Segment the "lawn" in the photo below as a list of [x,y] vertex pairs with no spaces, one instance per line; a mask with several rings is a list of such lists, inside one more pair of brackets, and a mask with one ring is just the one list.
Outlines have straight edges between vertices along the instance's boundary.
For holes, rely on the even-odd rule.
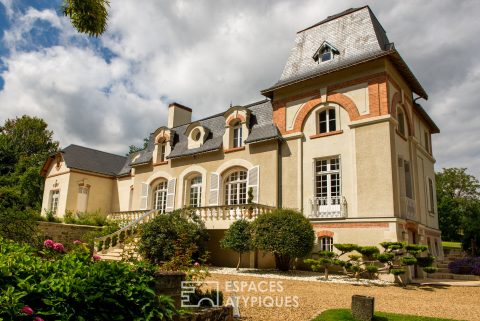
[[459,242],[453,242],[443,241],[442,244],[444,248],[460,249],[462,248],[462,244]]
[[[452,319],[445,319],[425,317],[407,315],[390,313],[380,312],[376,312],[373,320],[376,321],[455,321]],[[350,309],[331,309],[325,311],[313,320],[311,321],[350,321],[348,320],[356,321],[352,316]]]

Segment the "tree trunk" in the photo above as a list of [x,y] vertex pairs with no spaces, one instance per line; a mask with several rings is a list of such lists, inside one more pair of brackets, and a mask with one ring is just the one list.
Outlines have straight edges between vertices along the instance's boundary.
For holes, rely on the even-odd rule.
[[328,268],[329,267],[325,266],[324,271],[324,275],[326,280],[328,280],[329,273]]
[[291,259],[288,255],[284,255],[275,253],[274,255],[275,257],[275,261],[277,269],[281,271],[287,271],[290,269],[290,265]]
[[240,267],[241,263],[241,259],[242,253],[239,252],[239,257],[236,269],[238,271]]

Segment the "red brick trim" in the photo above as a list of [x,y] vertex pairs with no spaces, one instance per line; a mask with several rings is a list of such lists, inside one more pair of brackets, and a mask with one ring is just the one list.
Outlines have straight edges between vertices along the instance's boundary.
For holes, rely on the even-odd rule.
[[353,222],[351,223],[329,223],[313,224],[314,229],[315,228],[375,228],[380,227],[385,228],[389,227],[389,223],[383,222]]
[[329,86],[328,87],[328,92],[333,91],[344,88],[357,85],[363,83],[370,82],[376,80],[380,80],[385,81],[387,78],[387,73],[385,72],[381,72],[379,73],[370,75],[346,81]]
[[241,122],[245,122],[246,121],[244,117],[242,116],[244,115],[238,114],[237,115],[233,115],[229,116],[227,120],[226,119],[226,123],[229,127],[231,125],[233,121],[238,120]]
[[224,152],[225,154],[234,152],[238,151],[245,150],[245,146],[241,146],[241,147],[232,148],[228,149],[225,149]]
[[333,131],[325,133],[321,133],[309,136],[310,139],[314,139],[318,138],[331,136],[338,135],[343,133],[343,130],[336,130],[338,131]]
[[333,237],[334,235],[334,233],[330,231],[324,230],[320,230],[322,231],[318,231],[317,230],[316,235],[318,238],[321,237],[327,236],[328,237]]
[[158,166],[168,164],[168,160],[166,161],[158,162],[153,165],[154,166]]
[[406,229],[411,230],[418,231],[418,223],[412,221],[408,221],[407,223],[406,221]]

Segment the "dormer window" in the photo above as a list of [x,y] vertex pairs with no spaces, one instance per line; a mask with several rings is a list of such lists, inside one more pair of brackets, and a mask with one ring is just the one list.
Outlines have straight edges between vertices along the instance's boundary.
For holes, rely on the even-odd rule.
[[333,59],[335,55],[339,55],[339,51],[334,47],[332,45],[325,41],[318,49],[313,56],[313,59],[318,63],[325,62]]
[[159,162],[164,162],[165,160],[166,148],[166,144],[167,143],[163,142],[159,144],[158,152],[159,152],[158,158]]
[[242,146],[242,124],[239,122],[237,122],[233,127],[233,148],[237,148]]

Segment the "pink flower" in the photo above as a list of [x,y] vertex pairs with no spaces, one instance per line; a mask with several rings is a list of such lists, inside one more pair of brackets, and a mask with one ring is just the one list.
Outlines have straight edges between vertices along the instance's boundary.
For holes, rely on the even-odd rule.
[[35,317],[33,321],[44,321],[44,319],[41,319],[43,318],[36,316],[38,317]]
[[53,245],[53,249],[58,252],[64,252],[65,250],[64,246],[62,245],[64,244],[58,243],[54,243]]
[[33,309],[28,306],[24,306],[20,311],[22,313],[28,315],[32,315],[34,311],[33,310]]
[[78,240],[76,240],[72,242],[76,245],[78,245],[82,244],[82,241]]
[[201,266],[200,265],[199,262],[195,262],[194,266],[197,267]]
[[93,255],[92,258],[93,261],[97,261],[101,260],[101,257],[97,255]]
[[53,240],[49,239],[48,239],[44,241],[44,246],[47,248],[53,248],[54,243],[55,244]]

